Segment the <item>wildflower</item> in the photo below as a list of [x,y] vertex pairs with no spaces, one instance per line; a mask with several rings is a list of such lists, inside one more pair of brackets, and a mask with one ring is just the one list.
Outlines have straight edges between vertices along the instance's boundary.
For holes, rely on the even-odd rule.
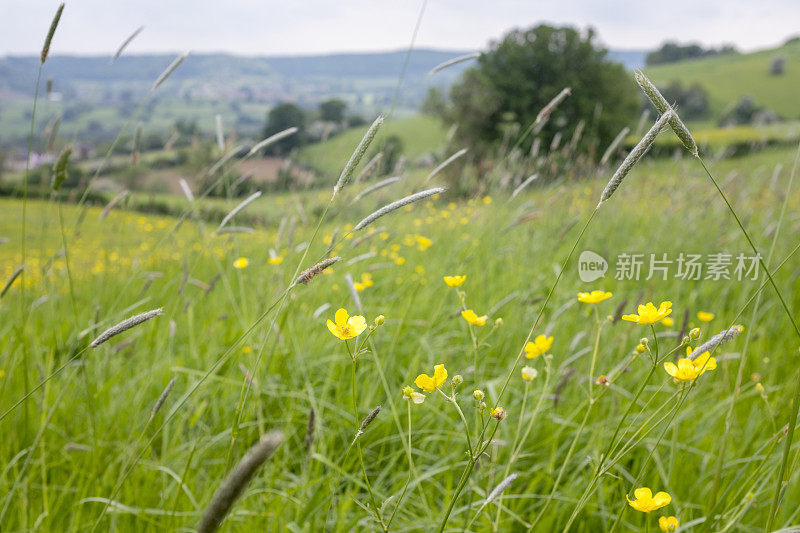
[[252,351],[252,347],[248,346],[244,346],[242,349],[243,354],[245,354],[246,355],[251,353]]
[[531,381],[538,376],[538,372],[536,369],[529,366],[523,367],[521,372],[523,380],[527,381]]
[[374,323],[376,326],[380,326],[384,324],[385,320],[385,318],[383,314],[379,315],[374,319]]
[[484,400],[485,394],[482,390],[478,389],[477,389],[473,391],[473,398],[478,401]]
[[697,314],[697,318],[702,322],[709,322],[715,318],[715,314],[713,313],[703,311],[699,311]]
[[482,401],[478,403],[477,408],[480,411],[478,412],[483,412],[487,406],[485,402]]
[[540,335],[535,338],[533,342],[528,342],[524,348],[526,358],[530,359],[535,358],[546,353],[552,346],[553,342],[553,337],[547,337],[544,335]]
[[420,251],[424,251],[428,248],[433,244],[432,240],[426,237],[420,235],[416,235],[415,238],[417,246]]
[[459,287],[466,279],[466,275],[454,275],[452,276],[444,276],[443,279],[445,283],[446,283],[448,287]]
[[404,399],[413,401],[415,404],[419,404],[423,403],[426,398],[424,394],[415,391],[409,386],[407,386],[402,389]]
[[710,356],[710,352],[706,351],[693,360],[688,358],[692,351],[691,347],[687,345],[687,358],[680,359],[677,364],[670,362],[664,362],[665,371],[674,378],[681,381],[691,381],[697,378],[708,370],[712,370],[716,368],[716,359]]
[[598,385],[602,385],[608,387],[611,383],[607,376],[603,374],[601,374],[594,382]]
[[491,409],[491,414],[492,418],[493,418],[498,421],[498,422],[503,420],[506,416],[506,411],[500,406]]
[[663,507],[671,503],[671,498],[668,493],[661,491],[653,495],[650,489],[645,487],[635,489],[634,493],[635,499],[633,500],[629,499],[626,493],[626,498],[630,506],[639,511],[647,513]]
[[469,324],[477,326],[483,326],[488,318],[486,315],[478,316],[472,309],[468,309],[461,312],[462,317],[466,320]]
[[335,323],[329,319],[326,324],[332,334],[342,340],[346,340],[357,336],[363,332],[367,327],[366,322],[364,317],[359,315],[350,317],[345,309],[341,308],[336,312],[334,317]]
[[593,304],[601,302],[611,297],[613,293],[600,290],[594,290],[590,292],[578,292],[578,300],[581,302]]
[[354,282],[354,288],[360,292],[367,288],[371,287],[375,284],[372,279],[372,275],[369,273],[362,273],[360,281]]
[[692,328],[694,329],[690,330],[689,335],[690,339],[695,340],[699,338],[701,333],[699,328]]
[[646,349],[645,345],[640,343],[636,346],[635,351],[640,354],[645,352],[646,350]]
[[491,197],[487,195],[482,200],[485,205],[487,205],[491,204],[492,200],[492,198]]
[[272,265],[276,265],[281,264],[283,260],[283,256],[281,256],[275,255],[277,256],[272,256],[268,259],[268,263]]
[[663,532],[668,533],[677,532],[679,525],[679,520],[674,516],[665,517],[667,516],[661,516],[658,521],[659,529]]
[[234,268],[241,269],[243,269],[247,267],[249,263],[247,258],[245,257],[241,257],[237,259],[236,259],[233,264]]
[[634,322],[640,325],[649,325],[654,324],[662,320],[671,313],[671,302],[667,301],[663,301],[657,309],[652,302],[649,302],[645,305],[638,305],[638,314],[623,315],[621,319],[628,321]]
[[665,318],[661,320],[661,324],[666,327],[670,327],[673,326],[674,322],[673,318],[669,317],[665,317]]
[[445,368],[444,364],[439,364],[434,367],[434,374],[432,378],[426,374],[421,374],[416,378],[415,383],[419,388],[426,392],[431,393],[440,388],[445,382],[448,376],[447,370]]

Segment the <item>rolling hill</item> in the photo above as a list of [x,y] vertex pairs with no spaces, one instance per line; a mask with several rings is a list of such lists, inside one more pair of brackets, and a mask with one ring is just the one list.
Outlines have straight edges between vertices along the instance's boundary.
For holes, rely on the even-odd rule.
[[[648,67],[644,70],[653,82],[661,86],[677,80],[685,84],[698,83],[708,91],[712,113],[716,117],[727,107],[733,105],[743,96],[751,96],[757,105],[766,107],[786,119],[800,118],[800,99],[797,94],[800,83],[800,42],[792,42],[780,47],[743,54],[717,56]],[[783,57],[786,61],[784,74],[779,75],[770,75],[770,68],[773,58]]]

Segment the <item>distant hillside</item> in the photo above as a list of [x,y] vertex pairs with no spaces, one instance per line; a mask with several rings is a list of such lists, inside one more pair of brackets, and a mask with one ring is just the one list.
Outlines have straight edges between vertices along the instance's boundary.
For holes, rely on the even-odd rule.
[[[192,54],[170,77],[171,83],[164,87],[165,92],[189,91],[200,86],[204,92],[228,94],[232,88],[271,93],[295,91],[298,101],[311,101],[318,91],[330,94],[339,92],[348,93],[359,87],[386,92],[393,92],[405,61],[406,51],[337,54],[314,56],[284,56],[248,57],[220,54]],[[157,77],[174,58],[174,54],[123,56],[110,66],[108,57],[52,56],[45,65],[44,76],[53,79],[60,91],[79,90],[88,83],[102,82],[111,86],[123,82],[128,90],[147,89]],[[406,82],[411,85],[447,84],[465,68],[469,66],[467,62],[442,71],[435,76],[427,77],[428,71],[440,63],[469,52],[417,49],[410,54],[406,74]],[[28,96],[34,83],[39,61],[38,57],[29,56],[21,57],[9,56],[0,59],[0,91],[20,92]],[[318,87],[308,87],[309,83],[317,83]]]
[[[716,118],[729,106],[734,105],[741,96],[750,95],[757,105],[764,106],[787,119],[795,119],[800,117],[800,98],[797,93],[800,86],[800,42],[795,42],[781,47],[744,54],[719,56],[660,65],[646,68],[646,73],[657,85],[664,85],[676,80],[689,84],[699,83],[708,91],[712,112]],[[770,68],[772,60],[781,56],[786,60],[784,73],[780,75],[771,75]]]

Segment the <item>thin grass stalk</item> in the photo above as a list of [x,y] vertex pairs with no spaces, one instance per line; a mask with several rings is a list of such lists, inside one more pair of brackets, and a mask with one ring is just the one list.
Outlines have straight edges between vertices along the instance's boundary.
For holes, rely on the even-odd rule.
[[356,195],[352,202],[356,202],[365,196],[375,191],[401,181],[402,178],[398,176],[384,179],[366,188]]
[[[237,145],[222,156],[208,171],[206,175],[213,175],[230,160],[234,157],[241,152],[244,147],[243,145]],[[224,144],[223,147],[224,150]]]
[[46,36],[40,56],[40,66],[44,64],[49,55],[51,43],[63,12],[65,4],[62,2],[57,9]]
[[[760,306],[762,293],[759,291],[751,313],[750,328],[748,328],[739,362],[733,396],[725,420],[725,427],[720,444],[712,489],[709,495],[708,515],[715,506],[717,495],[721,483],[723,462],[732,425],[734,410],[740,394],[744,369],[751,337]],[[798,145],[793,166],[787,186],[786,192],[766,261],[767,266],[771,264],[780,231],[786,212],[790,195],[800,159],[800,145]]]
[[220,114],[215,114],[215,123],[216,139],[219,151],[223,154],[225,147],[225,142],[223,130],[222,118]]
[[612,196],[627,175],[650,148],[654,142],[657,136],[670,120],[673,113],[670,109],[669,111],[660,116],[659,118],[626,157],[617,169],[601,194],[601,198],[598,204],[598,208]]
[[431,171],[422,183],[426,183],[444,169],[468,152],[467,147],[458,151],[441,163]]
[[162,407],[166,401],[174,386],[178,378],[172,378],[165,388],[162,392],[152,408],[148,423],[153,420]]
[[19,276],[23,273],[24,269],[24,265],[16,268],[0,290],[0,298],[4,297],[5,295],[14,283]]
[[[651,81],[640,70],[635,72],[635,78],[640,87],[656,108],[659,113],[663,114],[673,109]],[[672,130],[681,141],[685,148],[690,151],[693,155],[698,156],[698,148],[690,132],[678,115],[674,111],[670,117],[669,123]]]
[[437,65],[428,72],[428,75],[432,75],[442,70],[460,63],[464,62],[480,57],[481,53],[476,51],[475,53],[471,53],[462,55],[457,57],[443,62]]
[[511,198],[515,197],[521,192],[531,183],[540,177],[537,172],[527,178],[517,187],[516,187],[512,193]]
[[353,231],[358,231],[363,229],[378,219],[398,209],[415,202],[444,192],[446,189],[441,187],[437,187],[410,195],[389,204],[372,213],[363,219],[354,227]]
[[630,132],[630,127],[627,126],[623,128],[613,140],[608,147],[601,158],[600,165],[601,167],[606,165],[611,157],[615,152],[624,139],[625,139]]
[[122,54],[131,42],[144,30],[144,26],[140,26],[126,39],[122,43],[116,51],[111,58],[111,63],[115,62]]
[[[775,281],[748,232],[725,194],[701,157],[697,155],[698,160],[742,232],[765,273],[784,310],[792,325],[798,338],[800,338],[800,330],[795,319]],[[785,475],[790,449],[793,439],[795,426],[800,406],[800,370],[798,370],[798,377],[792,402],[789,428],[773,499],[768,516],[765,532],[771,531],[777,511],[783,486],[783,479]]]
[[369,128],[359,143],[342,171],[333,191],[334,196],[348,183],[361,160],[383,124],[385,119],[384,115],[380,114],[375,120]]
[[250,157],[256,154],[263,149],[289,136],[294,134],[298,131],[298,127],[291,127],[274,134],[261,141],[252,147],[248,153],[246,157]]
[[238,498],[245,489],[263,463],[267,460],[283,441],[283,434],[277,430],[263,435],[260,439],[242,458],[221,484],[208,505],[201,519],[197,529],[197,533],[211,533],[218,529]]
[[216,231],[217,233],[234,217],[243,210],[251,203],[261,196],[261,191],[257,191],[251,195],[231,210],[223,219],[219,225]]
[[153,84],[150,90],[151,93],[155,91],[160,85],[164,83],[167,79],[180,65],[188,56],[189,52],[187,51],[175,58],[171,64],[162,72]]
[[95,348],[117,335],[134,327],[144,322],[163,314],[163,308],[158,308],[131,317],[113,326],[102,333],[90,343],[90,347]]
[[130,195],[130,190],[123,190],[112,199],[104,208],[99,216],[99,219],[105,219],[109,215],[111,210],[112,210],[118,205],[126,198]]
[[363,168],[355,178],[353,183],[359,183],[365,179],[378,164],[383,158],[383,152],[378,152],[365,164]]

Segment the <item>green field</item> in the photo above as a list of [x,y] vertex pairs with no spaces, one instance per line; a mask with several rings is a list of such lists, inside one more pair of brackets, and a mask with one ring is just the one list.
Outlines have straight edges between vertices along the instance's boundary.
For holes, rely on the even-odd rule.
[[[381,147],[389,136],[398,136],[403,144],[403,153],[412,163],[424,154],[432,152],[443,143],[447,132],[439,119],[426,115],[416,115],[411,117],[388,120],[376,138],[374,146]],[[353,147],[358,144],[368,126],[360,128],[351,128],[325,142],[310,145],[301,149],[296,157],[298,161],[329,177],[335,177],[347,162]],[[372,150],[377,154],[379,147]]]
[[[251,234],[214,235],[215,222],[200,223],[184,198],[186,218],[152,217],[117,209],[101,221],[98,210],[30,200],[23,234],[21,200],[0,201],[0,280],[24,262],[26,270],[0,300],[0,419],[7,430],[0,446],[0,518],[4,530],[193,530],[224,477],[262,433],[281,431],[284,440],[246,489],[223,525],[224,530],[315,531],[380,530],[376,515],[393,530],[561,531],[573,515],[572,532],[656,530],[658,516],[678,516],[682,531],[763,531],[776,485],[798,368],[797,339],[771,287],[752,303],[764,279],[678,279],[674,263],[669,278],[614,279],[619,254],[702,254],[752,255],[749,246],[696,160],[643,160],[596,215],[575,249],[595,251],[610,262],[608,274],[593,283],[581,283],[575,259],[564,263],[609,176],[532,189],[511,200],[506,194],[460,200],[447,193],[388,215],[363,232],[348,232],[366,213],[421,186],[413,177],[353,203],[362,184],[347,186],[326,211],[330,189],[259,199],[245,210],[268,221]],[[771,255],[777,285],[791,310],[800,307],[799,259],[791,254],[798,240],[798,183],[788,189],[794,149],[774,147],[743,158],[720,160],[711,167],[765,257]],[[718,364],[695,381],[678,384],[636,347],[644,336],[654,357],[672,359],[685,316],[701,332],[693,347],[733,324],[744,324],[744,333],[714,352]],[[418,405],[404,399],[401,390],[438,364],[463,379],[453,403],[436,391]],[[386,322],[356,341],[364,350],[354,363],[349,354],[356,342],[336,339],[325,325],[340,306],[371,321],[381,313]],[[796,437],[789,451],[785,486],[774,529],[798,524],[800,446]],[[303,152],[305,160],[331,169],[344,163],[360,137],[354,132]],[[605,317],[634,312],[638,303],[672,301],[674,324],[647,327]],[[165,313],[93,349],[87,346],[101,331],[132,315],[160,307]],[[624,498],[642,485],[671,494],[671,504],[649,514],[633,511]],[[436,148],[444,133],[424,119],[402,123],[420,144],[408,144],[409,155]],[[308,284],[284,291],[299,271],[326,256],[329,250],[344,259]],[[554,337],[549,354],[515,364],[529,331]],[[576,301],[577,291],[610,290],[614,297],[595,306]],[[483,327],[468,325],[458,313],[466,306],[489,318]],[[175,388],[151,420],[153,405],[172,378]],[[443,275],[466,274],[460,292],[443,284]],[[365,282],[372,275],[355,303],[345,276]],[[383,409],[355,440],[360,421],[378,404]],[[511,473],[518,475],[491,504],[485,499]],[[482,452],[467,481],[458,487],[473,450]],[[487,412],[499,401],[508,417],[496,423]],[[539,371],[533,382],[520,378],[522,363]],[[487,409],[478,411],[474,389],[484,390]],[[561,266],[566,269],[550,300],[546,298]],[[709,323],[696,318],[699,310],[716,315]],[[249,260],[246,269],[232,266],[242,256]],[[609,387],[594,384],[601,374],[608,377]]]
[[[673,81],[681,81],[685,85],[698,83],[708,91],[713,115],[718,116],[726,108],[733,105],[743,96],[751,96],[757,105],[764,106],[786,119],[794,120],[800,118],[800,101],[797,97],[797,89],[800,84],[800,41],[777,48],[739,55],[725,55],[647,67],[645,71],[648,77],[659,86],[668,84]],[[783,57],[787,60],[784,74],[777,76],[770,75],[770,67],[772,60],[777,57]]]

